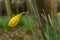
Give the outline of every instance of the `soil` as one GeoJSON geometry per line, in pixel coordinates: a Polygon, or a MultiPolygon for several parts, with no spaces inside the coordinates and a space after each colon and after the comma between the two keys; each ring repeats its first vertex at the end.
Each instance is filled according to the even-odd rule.
{"type": "MultiPolygon", "coordinates": [[[[9,31],[4,30],[0,32],[0,40],[34,40],[32,36],[32,33],[26,30],[27,29],[23,26],[21,27],[15,28],[9,31]]],[[[34,31],[36,35],[36,37],[39,39],[37,40],[42,40],[40,33],[40,30],[37,28],[35,28],[34,31]]]]}

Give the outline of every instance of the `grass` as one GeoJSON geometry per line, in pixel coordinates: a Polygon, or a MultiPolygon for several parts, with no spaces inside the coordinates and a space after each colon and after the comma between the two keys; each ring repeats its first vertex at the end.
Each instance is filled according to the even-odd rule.
{"type": "MultiPolygon", "coordinates": [[[[51,19],[50,15],[48,15],[46,16],[45,12],[44,12],[44,10],[43,11],[42,17],[44,18],[45,22],[47,23],[45,24],[45,32],[43,31],[42,25],[41,25],[40,16],[39,16],[39,12],[38,12],[37,6],[35,0],[30,0],[32,6],[32,8],[34,12],[34,14],[36,18],[39,25],[43,40],[60,40],[59,36],[60,37],[60,31],[58,30],[58,26],[57,23],[55,19],[51,19]],[[47,19],[47,16],[48,16],[48,19],[47,19]],[[49,22],[51,23],[49,24],[49,22]],[[44,14],[44,15],[43,15],[44,14]],[[49,20],[48,19],[49,19],[49,20]],[[51,26],[50,26],[51,25],[51,26]]],[[[35,40],[36,40],[36,39],[35,40]]]]}

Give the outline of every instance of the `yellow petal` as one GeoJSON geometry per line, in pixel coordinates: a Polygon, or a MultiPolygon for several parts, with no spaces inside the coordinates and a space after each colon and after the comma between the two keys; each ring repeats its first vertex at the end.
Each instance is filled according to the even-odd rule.
{"type": "Polygon", "coordinates": [[[56,15],[60,16],[60,12],[56,15]]]}
{"type": "Polygon", "coordinates": [[[21,19],[22,15],[22,13],[21,13],[17,15],[13,17],[12,17],[8,24],[8,26],[13,27],[15,27],[21,19]]]}

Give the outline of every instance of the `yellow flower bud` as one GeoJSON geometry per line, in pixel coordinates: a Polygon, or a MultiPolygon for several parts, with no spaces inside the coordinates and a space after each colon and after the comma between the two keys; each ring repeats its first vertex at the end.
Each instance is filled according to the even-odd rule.
{"type": "Polygon", "coordinates": [[[22,13],[21,13],[17,15],[13,17],[12,17],[8,24],[8,26],[13,27],[15,27],[21,19],[22,15],[22,13]]]}
{"type": "Polygon", "coordinates": [[[60,16],[60,12],[56,15],[60,16]]]}

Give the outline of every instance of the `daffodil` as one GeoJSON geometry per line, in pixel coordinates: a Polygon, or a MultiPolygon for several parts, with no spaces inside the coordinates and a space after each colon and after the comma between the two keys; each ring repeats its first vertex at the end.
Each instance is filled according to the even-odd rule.
{"type": "Polygon", "coordinates": [[[13,27],[17,26],[18,22],[21,20],[22,16],[23,13],[21,13],[17,15],[13,17],[12,17],[8,24],[8,26],[13,27]]]}
{"type": "Polygon", "coordinates": [[[60,16],[60,12],[56,15],[60,16]]]}

